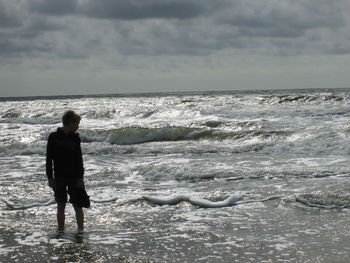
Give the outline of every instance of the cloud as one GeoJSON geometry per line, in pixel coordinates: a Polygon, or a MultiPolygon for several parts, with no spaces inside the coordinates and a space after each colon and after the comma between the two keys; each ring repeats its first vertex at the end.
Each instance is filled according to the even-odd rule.
{"type": "Polygon", "coordinates": [[[308,29],[324,27],[335,27],[344,26],[346,13],[342,11],[342,1],[310,0],[279,1],[277,0],[251,1],[237,0],[232,2],[231,8],[225,9],[221,14],[219,19],[223,22],[242,27],[263,29],[268,28],[297,29],[303,30],[308,29]]]}
{"type": "Polygon", "coordinates": [[[10,1],[0,0],[0,28],[14,28],[18,27],[22,25],[21,16],[18,9],[19,9],[18,2],[19,1],[10,1]]]}
{"type": "Polygon", "coordinates": [[[146,0],[131,0],[127,1],[123,0],[101,0],[97,1],[93,0],[59,0],[32,0],[28,2],[28,9],[32,12],[48,15],[60,16],[71,15],[79,15],[92,18],[105,19],[134,20],[157,18],[161,18],[168,19],[168,18],[183,19],[193,18],[202,14],[205,10],[205,1],[201,0],[146,0]]]}
{"type": "Polygon", "coordinates": [[[72,14],[76,14],[77,8],[77,4],[78,4],[77,0],[31,0],[27,2],[28,8],[30,12],[45,14],[45,15],[62,16],[72,14]]]}
{"type": "Polygon", "coordinates": [[[54,51],[54,43],[49,38],[44,37],[53,32],[64,30],[65,27],[49,18],[38,16],[28,16],[15,26],[10,29],[0,25],[0,57],[24,58],[41,56],[43,54],[47,54],[54,51]]]}
{"type": "Polygon", "coordinates": [[[166,0],[159,1],[149,0],[146,1],[142,0],[133,1],[113,0],[102,0],[98,1],[90,0],[85,0],[80,6],[80,14],[90,17],[104,19],[136,20],[154,18],[173,19],[171,18],[180,19],[196,18],[204,12],[203,4],[200,0],[194,1],[186,1],[180,0],[181,1],[171,0],[173,1],[166,0]]]}
{"type": "Polygon", "coordinates": [[[8,1],[0,0],[0,57],[16,57],[22,59],[35,57],[48,60],[57,59],[89,59],[110,61],[124,57],[142,57],[181,56],[186,57],[197,56],[204,57],[224,51],[272,56],[290,56],[304,54],[350,54],[349,18],[350,6],[348,0],[263,0],[257,1],[235,0],[116,0],[14,0],[8,1]]]}

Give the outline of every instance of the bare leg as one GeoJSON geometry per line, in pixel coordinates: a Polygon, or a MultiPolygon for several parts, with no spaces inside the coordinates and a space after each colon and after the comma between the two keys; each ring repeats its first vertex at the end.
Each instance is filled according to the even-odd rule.
{"type": "Polygon", "coordinates": [[[83,231],[84,229],[84,214],[83,209],[82,207],[74,206],[76,217],[77,224],[78,228],[79,231],[83,231]]]}
{"type": "Polygon", "coordinates": [[[64,230],[65,222],[65,210],[66,204],[64,203],[57,203],[57,218],[58,226],[58,230],[64,230]]]}

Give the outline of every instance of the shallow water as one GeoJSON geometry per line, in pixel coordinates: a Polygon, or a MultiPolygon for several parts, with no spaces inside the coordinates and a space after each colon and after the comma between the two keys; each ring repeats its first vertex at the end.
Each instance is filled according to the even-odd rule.
{"type": "Polygon", "coordinates": [[[136,97],[103,97],[61,98],[33,100],[1,100],[0,105],[0,198],[20,208],[35,203],[43,203],[53,199],[44,174],[46,137],[60,125],[60,116],[66,109],[74,109],[83,116],[80,128],[87,190],[93,201],[91,209],[86,210],[86,233],[76,239],[73,209],[68,205],[66,221],[67,227],[67,238],[56,238],[55,205],[36,206],[25,209],[12,209],[3,201],[0,205],[0,262],[244,262],[348,262],[349,226],[348,222],[350,201],[349,166],[349,148],[350,90],[298,90],[249,93],[175,94],[167,96],[147,95],[136,97]],[[163,197],[183,196],[221,202],[232,193],[243,199],[232,206],[217,208],[202,208],[186,202],[162,206],[146,201],[142,196],[163,197]],[[270,197],[277,197],[266,201],[270,197]]]}

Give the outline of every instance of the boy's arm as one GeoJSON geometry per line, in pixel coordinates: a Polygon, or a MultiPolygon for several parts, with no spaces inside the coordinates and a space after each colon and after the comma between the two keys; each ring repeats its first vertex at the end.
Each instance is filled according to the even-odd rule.
{"type": "Polygon", "coordinates": [[[78,145],[77,153],[78,171],[78,176],[76,176],[80,179],[83,179],[84,173],[84,168],[82,155],[81,146],[81,141],[79,137],[77,138],[79,138],[78,145]]]}
{"type": "Polygon", "coordinates": [[[52,135],[51,133],[48,139],[47,145],[46,158],[46,173],[48,180],[53,179],[53,144],[53,140],[52,135]]]}
{"type": "Polygon", "coordinates": [[[77,187],[80,188],[85,188],[84,179],[83,181],[84,172],[84,168],[82,155],[81,146],[81,141],[79,136],[78,138],[78,148],[77,152],[78,170],[78,178],[77,187]]]}

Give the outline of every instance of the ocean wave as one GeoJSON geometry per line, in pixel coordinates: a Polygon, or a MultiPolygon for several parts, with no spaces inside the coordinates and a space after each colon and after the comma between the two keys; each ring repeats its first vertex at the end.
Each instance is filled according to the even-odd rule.
{"type": "Polygon", "coordinates": [[[333,154],[348,155],[350,152],[350,147],[348,141],[347,131],[336,132],[330,131],[310,130],[306,132],[295,132],[285,138],[285,140],[281,140],[273,144],[267,145],[262,150],[263,153],[270,154],[270,153],[277,154],[294,154],[313,153],[319,155],[329,154],[333,154]]]}
{"type": "Polygon", "coordinates": [[[46,147],[42,144],[29,144],[18,142],[17,142],[7,145],[0,145],[0,156],[7,156],[26,155],[45,155],[46,153],[46,147]]]}
{"type": "Polygon", "coordinates": [[[82,142],[107,142],[111,144],[126,145],[130,145],[143,143],[150,142],[172,141],[191,140],[197,140],[201,138],[209,137],[213,132],[207,129],[194,128],[178,127],[149,128],[140,127],[126,127],[128,128],[123,128],[108,130],[100,130],[92,131],[86,130],[81,132],[81,136],[82,142]]]}
{"type": "Polygon", "coordinates": [[[192,140],[190,139],[196,140],[208,137],[212,135],[212,131],[206,129],[202,129],[181,127],[165,127],[161,128],[124,128],[113,130],[108,134],[107,140],[109,143],[123,145],[136,144],[148,142],[161,141],[169,141],[192,140]]]}
{"type": "MultiPolygon", "coordinates": [[[[129,127],[109,130],[81,130],[80,136],[82,141],[83,153],[88,155],[105,154],[127,154],[131,153],[150,154],[161,154],[192,153],[196,154],[211,153],[234,153],[255,151],[260,151],[273,143],[278,143],[281,138],[288,136],[291,133],[287,131],[266,131],[262,130],[232,131],[227,131],[218,129],[202,128],[176,127],[148,128],[140,127],[129,127]],[[143,144],[152,142],[179,142],[175,144],[167,144],[167,147],[149,147],[148,145],[142,146],[143,144]],[[193,143],[178,146],[181,141],[190,141],[193,143]]],[[[47,133],[43,133],[42,136],[29,143],[16,140],[9,142],[3,140],[0,144],[0,154],[12,155],[22,155],[45,154],[46,148],[47,133]]]]}
{"type": "Polygon", "coordinates": [[[89,111],[84,113],[82,113],[82,115],[84,118],[93,119],[111,119],[115,117],[117,110],[115,109],[105,109],[101,108],[103,109],[98,109],[89,111]]]}
{"type": "Polygon", "coordinates": [[[296,201],[310,207],[327,208],[343,208],[350,207],[350,194],[346,192],[329,192],[315,191],[317,192],[299,194],[295,196],[296,201]]]}
{"type": "Polygon", "coordinates": [[[0,123],[22,124],[36,125],[55,124],[60,124],[61,122],[62,121],[58,118],[53,118],[47,117],[49,118],[2,118],[0,119],[0,123]]]}
{"type": "Polygon", "coordinates": [[[11,109],[10,109],[6,111],[0,115],[1,118],[6,119],[10,119],[19,118],[21,116],[21,112],[17,110],[11,109]]]}
{"type": "Polygon", "coordinates": [[[137,144],[149,142],[181,141],[188,140],[212,139],[217,140],[225,140],[229,139],[236,140],[247,140],[255,138],[268,139],[273,137],[286,136],[291,133],[288,131],[271,131],[257,130],[235,131],[227,131],[205,128],[174,127],[151,128],[139,127],[128,127],[126,128],[113,129],[108,131],[101,130],[91,131],[81,131],[81,137],[83,142],[109,142],[110,144],[127,145],[137,144]]]}
{"type": "MultiPolygon", "coordinates": [[[[259,152],[263,154],[273,155],[284,154],[302,154],[307,153],[321,155],[327,154],[340,155],[348,155],[350,152],[347,136],[336,136],[332,133],[317,134],[313,131],[306,133],[301,133],[290,131],[276,130],[272,131],[264,130],[253,130],[231,131],[217,129],[201,128],[171,127],[155,128],[125,128],[106,130],[82,130],[80,135],[82,142],[82,146],[83,154],[87,155],[110,154],[184,154],[233,154],[249,152],[259,152]],[[153,142],[157,142],[157,144],[149,144],[153,142]]],[[[7,140],[5,137],[0,143],[0,155],[26,155],[45,154],[46,150],[47,133],[43,133],[42,135],[29,141],[22,142],[20,139],[14,140],[7,140]]]]}
{"type": "Polygon", "coordinates": [[[25,124],[34,124],[32,125],[41,124],[56,124],[61,122],[60,114],[56,112],[45,111],[45,109],[39,108],[35,109],[35,105],[29,106],[18,105],[15,109],[13,108],[6,109],[2,112],[0,112],[0,123],[4,123],[25,124]]]}
{"type": "Polygon", "coordinates": [[[191,139],[195,140],[209,136],[213,132],[209,130],[196,128],[176,127],[150,128],[138,127],[129,127],[123,128],[109,130],[83,131],[81,132],[81,136],[82,142],[107,142],[111,144],[126,145],[138,144],[142,143],[160,141],[170,141],[191,140],[191,139]]]}
{"type": "Polygon", "coordinates": [[[301,93],[303,94],[292,94],[268,95],[264,95],[260,97],[260,104],[297,104],[295,103],[301,104],[305,104],[326,103],[334,103],[349,102],[350,98],[347,94],[343,93],[345,94],[337,93],[339,94],[325,93],[315,93],[305,94],[301,93]]]}

